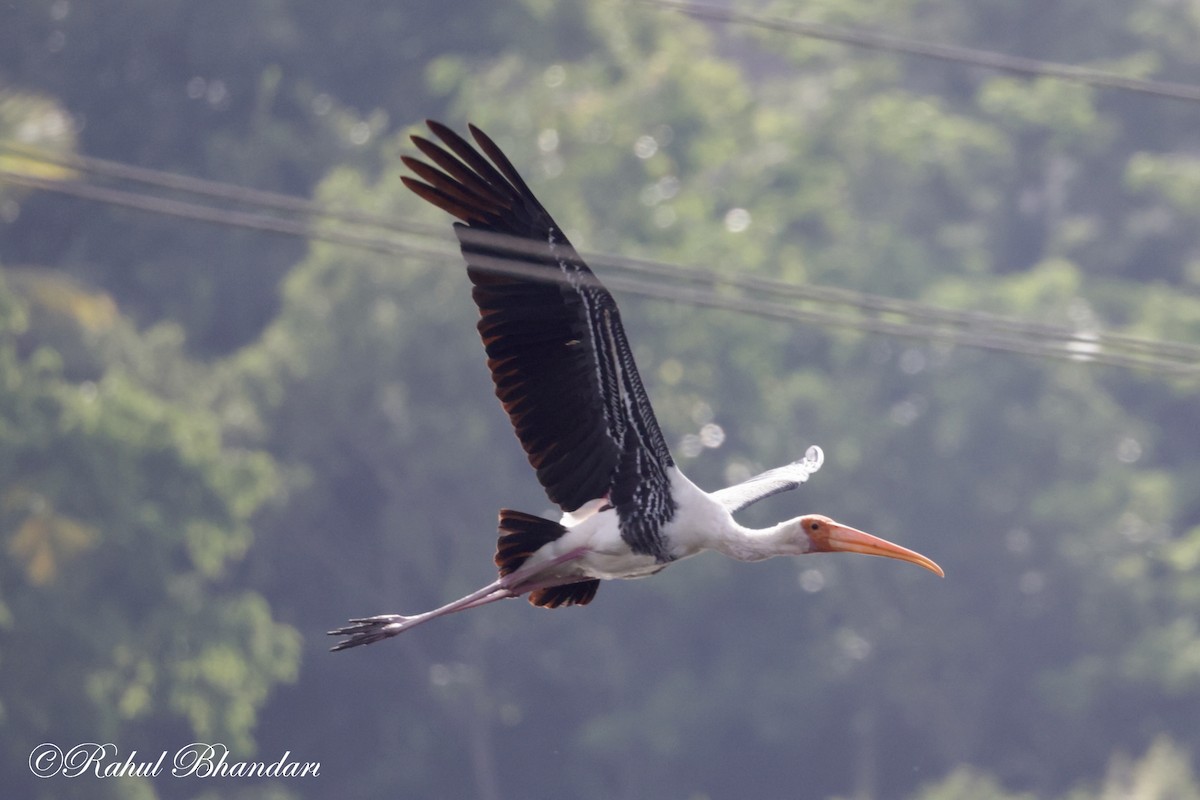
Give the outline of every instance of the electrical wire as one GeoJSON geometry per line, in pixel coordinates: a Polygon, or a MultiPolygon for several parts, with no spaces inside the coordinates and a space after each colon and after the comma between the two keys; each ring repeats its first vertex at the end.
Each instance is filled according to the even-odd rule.
{"type": "Polygon", "coordinates": [[[93,157],[76,154],[55,153],[15,142],[0,141],[0,152],[8,152],[24,158],[98,176],[167,189],[280,211],[316,215],[351,224],[373,226],[419,234],[434,235],[442,233],[442,229],[434,226],[406,222],[364,212],[330,209],[307,199],[281,193],[261,190],[93,157]]]}
{"type": "Polygon", "coordinates": [[[1200,86],[1180,83],[1139,79],[1092,68],[1039,60],[959,46],[925,42],[862,30],[772,16],[758,15],[733,9],[677,0],[636,0],[641,4],[684,14],[699,19],[727,24],[738,24],[857,47],[899,53],[1035,77],[1050,77],[1096,87],[1120,90],[1191,102],[1200,102],[1200,86]]]}
{"type": "MultiPolygon", "coordinates": [[[[599,254],[583,254],[588,262],[605,272],[605,284],[620,292],[788,322],[840,328],[963,346],[1182,375],[1200,373],[1200,346],[1028,321],[989,313],[966,311],[831,287],[800,286],[777,280],[685,268],[661,262],[599,254]]],[[[225,226],[244,228],[348,246],[386,255],[458,263],[461,258],[444,236],[444,229],[408,223],[399,225],[388,217],[331,211],[319,204],[291,196],[245,190],[235,186],[77,157],[59,161],[100,174],[115,175],[212,198],[254,205],[264,200],[269,208],[301,213],[298,219],[210,206],[74,181],[58,181],[0,170],[0,180],[31,189],[60,193],[95,202],[225,226]],[[383,235],[356,229],[378,229],[383,235]]],[[[517,239],[505,248],[516,254],[534,244],[517,239]]],[[[520,272],[520,263],[506,258],[497,268],[520,272]]]]}
{"type": "MultiPolygon", "coordinates": [[[[704,283],[714,287],[724,284],[765,295],[853,307],[860,311],[898,314],[927,323],[972,328],[984,326],[995,331],[1006,330],[1016,335],[1066,339],[1075,350],[1086,352],[1094,343],[1088,334],[1076,333],[1074,338],[1064,337],[1064,328],[975,311],[963,311],[828,287],[798,285],[746,276],[738,277],[692,268],[686,269],[658,262],[591,253],[587,258],[600,267],[650,274],[678,285],[682,282],[704,283]]],[[[304,198],[253,189],[90,157],[49,153],[23,145],[0,142],[0,151],[11,151],[26,158],[100,176],[189,193],[205,197],[328,219],[361,227],[441,238],[445,228],[354,211],[336,211],[304,198]]],[[[54,182],[7,173],[11,182],[25,181],[26,186],[137,209],[219,224],[227,224],[302,237],[315,237],[307,222],[186,204],[158,197],[151,198],[81,183],[54,182]]],[[[1195,358],[1200,349],[1194,347],[1105,333],[1105,345],[1126,350],[1148,349],[1180,358],[1195,358]]],[[[394,243],[366,235],[333,229],[321,234],[323,240],[394,255],[394,243]]]]}

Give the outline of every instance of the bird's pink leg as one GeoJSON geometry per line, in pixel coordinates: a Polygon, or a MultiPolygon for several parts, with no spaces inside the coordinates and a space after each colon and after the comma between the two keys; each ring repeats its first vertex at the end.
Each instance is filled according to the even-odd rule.
{"type": "Polygon", "coordinates": [[[550,579],[542,581],[535,580],[538,575],[557,566],[579,558],[587,552],[587,548],[580,547],[558,556],[546,562],[524,566],[475,591],[441,607],[420,614],[408,616],[395,614],[388,614],[350,620],[351,625],[330,631],[327,634],[350,637],[332,646],[331,651],[337,651],[361,645],[370,644],[399,634],[427,621],[456,612],[485,605],[499,600],[511,598],[546,586],[562,584],[562,580],[550,579]]]}
{"type": "Polygon", "coordinates": [[[538,581],[534,580],[514,586],[509,589],[497,591],[494,595],[490,595],[474,601],[457,610],[465,610],[488,604],[497,600],[518,597],[542,589],[555,587],[578,582],[587,579],[586,577],[563,577],[559,576],[538,581]]]}
{"type": "Polygon", "coordinates": [[[330,631],[328,635],[342,635],[350,637],[330,648],[334,652],[356,646],[370,644],[396,635],[435,618],[504,598],[513,596],[510,591],[503,588],[499,580],[437,609],[414,615],[384,614],[366,618],[350,619],[351,625],[330,631]]]}

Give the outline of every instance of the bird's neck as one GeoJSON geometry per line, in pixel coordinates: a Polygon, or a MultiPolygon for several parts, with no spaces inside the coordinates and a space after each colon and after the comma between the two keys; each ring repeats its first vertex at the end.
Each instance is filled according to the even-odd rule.
{"type": "Polygon", "coordinates": [[[765,529],[747,528],[736,523],[719,538],[713,548],[731,558],[742,561],[758,561],[776,556],[799,555],[808,552],[807,539],[798,535],[799,519],[791,519],[765,529]]]}

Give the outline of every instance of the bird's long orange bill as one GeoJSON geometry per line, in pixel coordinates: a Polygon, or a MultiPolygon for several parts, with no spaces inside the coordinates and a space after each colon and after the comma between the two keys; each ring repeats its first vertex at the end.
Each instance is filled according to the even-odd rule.
{"type": "Polygon", "coordinates": [[[940,577],[944,577],[944,572],[938,564],[921,554],[888,541],[856,529],[838,524],[834,524],[829,527],[827,535],[813,541],[816,552],[847,552],[891,558],[910,562],[930,570],[940,577]]]}

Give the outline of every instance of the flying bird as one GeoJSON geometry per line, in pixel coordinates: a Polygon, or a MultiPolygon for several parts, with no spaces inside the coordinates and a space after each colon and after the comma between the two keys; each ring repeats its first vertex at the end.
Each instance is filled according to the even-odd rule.
{"type": "Polygon", "coordinates": [[[711,549],[743,562],[824,552],[861,553],[909,561],[943,576],[942,568],[923,555],[817,514],[800,516],[761,530],[743,527],[733,514],[767,497],[796,488],[822,465],[821,449],[811,446],[804,458],[716,492],[704,492],[679,470],[672,458],[640,378],[613,297],[597,279],[499,147],[474,125],[468,126],[477,148],[445,125],[428,120],[428,127],[441,144],[417,135],[411,141],[429,162],[406,156],[401,159],[416,177],[402,177],[404,185],[429,203],[451,214],[480,314],[478,325],[497,395],[549,499],[564,511],[558,522],[508,508],[499,511],[499,537],[494,561],[500,572],[496,581],[434,610],[414,615],[387,614],[350,620],[349,625],[328,633],[346,637],[331,649],[337,651],[386,639],[444,615],[527,594],[530,603],[547,608],[587,604],[594,598],[602,580],[639,578],[657,573],[674,562],[711,549]]]}

